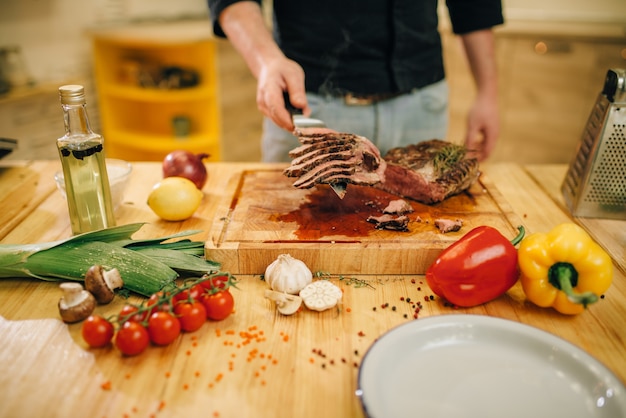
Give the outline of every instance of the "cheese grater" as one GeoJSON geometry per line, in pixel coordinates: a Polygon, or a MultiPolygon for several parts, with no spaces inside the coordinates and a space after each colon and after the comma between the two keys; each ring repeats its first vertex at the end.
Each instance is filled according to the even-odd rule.
{"type": "Polygon", "coordinates": [[[603,88],[596,101],[583,132],[575,157],[571,162],[561,188],[566,203],[573,216],[582,217],[616,219],[626,219],[626,69],[610,69],[607,73],[603,88]]]}

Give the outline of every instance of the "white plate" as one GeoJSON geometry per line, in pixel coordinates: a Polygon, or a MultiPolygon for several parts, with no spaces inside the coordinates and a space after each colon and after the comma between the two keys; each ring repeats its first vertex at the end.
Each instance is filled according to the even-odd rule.
{"type": "Polygon", "coordinates": [[[493,418],[530,417],[607,418],[626,417],[626,388],[614,374],[592,357],[577,347],[551,334],[517,322],[485,316],[456,314],[419,319],[399,326],[386,333],[369,348],[360,365],[357,392],[366,415],[375,418],[420,417],[436,418],[467,417],[493,418]]]}

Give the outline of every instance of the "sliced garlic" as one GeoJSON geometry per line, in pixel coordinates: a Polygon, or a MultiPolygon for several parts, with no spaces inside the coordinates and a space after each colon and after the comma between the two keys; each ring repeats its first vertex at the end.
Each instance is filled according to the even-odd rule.
{"type": "Polygon", "coordinates": [[[319,311],[322,311],[336,306],[339,301],[342,297],[342,293],[341,289],[332,283],[326,280],[319,280],[309,284],[302,289],[299,294],[308,309],[319,311]]]}

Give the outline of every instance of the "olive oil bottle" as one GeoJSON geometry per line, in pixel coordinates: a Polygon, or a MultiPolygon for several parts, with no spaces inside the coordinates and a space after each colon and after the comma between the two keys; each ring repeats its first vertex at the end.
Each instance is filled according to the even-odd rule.
{"type": "Polygon", "coordinates": [[[66,189],[67,201],[73,235],[114,226],[115,222],[109,182],[105,161],[104,142],[102,136],[91,131],[86,108],[84,87],[79,85],[66,85],[59,88],[60,99],[63,110],[66,134],[56,140],[62,165],[66,189]]]}

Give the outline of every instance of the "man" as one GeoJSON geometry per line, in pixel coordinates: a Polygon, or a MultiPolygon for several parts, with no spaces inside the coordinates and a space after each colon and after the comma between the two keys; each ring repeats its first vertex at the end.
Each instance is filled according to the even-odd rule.
{"type": "MultiPolygon", "coordinates": [[[[330,128],[367,137],[378,146],[382,154],[391,148],[434,138],[445,139],[447,124],[447,85],[445,81],[440,37],[438,31],[437,0],[273,0],[273,36],[266,27],[259,0],[208,0],[214,31],[217,36],[226,36],[243,57],[258,82],[256,99],[258,107],[265,116],[262,149],[264,161],[290,161],[287,152],[300,144],[291,133],[294,127],[283,98],[283,92],[287,92],[291,103],[305,114],[324,121],[330,128]]],[[[480,161],[486,159],[494,148],[499,130],[497,103],[497,84],[492,27],[503,22],[501,0],[446,0],[453,29],[461,37],[477,88],[476,100],[468,115],[465,144],[480,161]]]]}

